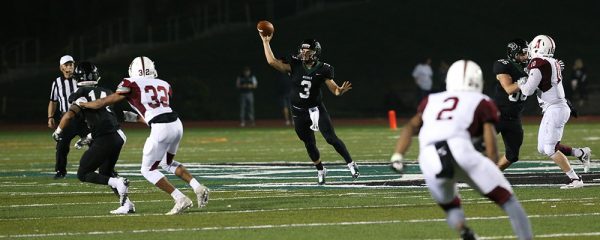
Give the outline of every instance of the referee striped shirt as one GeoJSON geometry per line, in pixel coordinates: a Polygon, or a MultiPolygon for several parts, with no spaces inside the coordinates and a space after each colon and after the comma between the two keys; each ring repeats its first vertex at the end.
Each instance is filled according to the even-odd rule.
{"type": "Polygon", "coordinates": [[[60,112],[65,114],[69,109],[70,105],[68,101],[69,96],[77,90],[77,82],[73,78],[67,79],[63,77],[57,77],[53,82],[50,96],[50,100],[58,103],[60,112]]]}

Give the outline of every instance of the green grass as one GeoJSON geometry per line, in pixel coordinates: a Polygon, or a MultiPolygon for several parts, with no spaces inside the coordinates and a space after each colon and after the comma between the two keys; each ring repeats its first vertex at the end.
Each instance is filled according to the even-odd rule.
{"type": "MultiPolygon", "coordinates": [[[[408,173],[402,178],[388,170],[385,165],[393,148],[398,133],[379,126],[337,127],[337,133],[345,142],[355,160],[362,164],[362,177],[355,181],[351,179],[337,153],[318,135],[317,139],[323,160],[330,171],[327,186],[316,186],[316,173],[311,166],[303,146],[291,128],[218,129],[186,128],[177,159],[187,165],[190,171],[212,190],[208,207],[202,210],[195,208],[179,216],[163,216],[173,205],[171,198],[144,180],[138,172],[143,144],[149,129],[125,129],[129,140],[122,152],[117,170],[131,180],[130,197],[136,204],[137,213],[126,216],[114,216],[107,213],[118,206],[116,199],[107,187],[79,182],[74,175],[81,152],[72,148],[69,158],[69,174],[66,180],[51,180],[54,161],[54,144],[48,131],[5,131],[0,133],[0,238],[39,239],[308,239],[454,239],[458,236],[445,225],[444,214],[432,200],[425,187],[375,187],[360,183],[385,180],[399,181],[419,173],[416,165],[409,166],[408,173]],[[302,163],[296,166],[274,166],[266,164],[233,166],[222,163],[256,163],[285,162],[302,163]]],[[[597,181],[586,188],[564,191],[555,186],[516,186],[515,191],[529,215],[537,238],[547,237],[567,239],[600,239],[597,222],[600,218],[600,188],[597,181]]],[[[500,209],[469,188],[461,188],[463,203],[469,222],[479,235],[494,239],[513,236],[508,220],[500,209]]],[[[600,149],[600,125],[571,123],[567,126],[563,142],[575,146],[587,145],[594,149],[600,149]]],[[[521,159],[541,160],[547,171],[558,172],[551,162],[536,152],[537,125],[526,125],[521,159]]],[[[182,181],[171,177],[172,182],[190,197],[194,194],[182,181]]],[[[407,157],[412,160],[416,157],[418,145],[415,141],[407,157]]],[[[527,161],[517,164],[514,168],[528,168],[527,161]]],[[[577,171],[581,165],[574,165],[577,171]]]]}

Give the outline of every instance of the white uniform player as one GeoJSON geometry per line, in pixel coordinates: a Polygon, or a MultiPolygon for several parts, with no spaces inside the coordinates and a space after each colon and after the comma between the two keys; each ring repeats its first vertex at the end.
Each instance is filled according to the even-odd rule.
{"type": "Polygon", "coordinates": [[[125,78],[119,85],[115,93],[105,98],[83,105],[88,108],[99,108],[126,99],[134,110],[138,112],[144,122],[151,127],[151,132],[144,145],[141,173],[147,180],[172,196],[175,201],[175,205],[168,215],[177,214],[193,205],[191,200],[171,184],[165,176],[158,169],[159,165],[166,171],[173,173],[188,183],[196,193],[199,207],[204,207],[208,200],[209,189],[198,182],[186,169],[183,165],[173,159],[177,151],[183,132],[183,126],[176,113],[170,107],[172,92],[170,84],[163,80],[157,78],[157,72],[152,61],[148,58],[143,56],[134,58],[129,69],[130,78],[125,78]]]}
{"type": "Polygon", "coordinates": [[[449,226],[459,231],[464,239],[473,239],[476,235],[465,225],[465,219],[456,185],[457,181],[464,181],[500,206],[509,216],[514,232],[519,239],[532,239],[531,225],[524,211],[515,196],[509,183],[494,162],[498,160],[498,153],[496,148],[494,123],[498,122],[499,113],[494,103],[485,95],[481,93],[483,86],[483,81],[480,67],[474,62],[466,60],[461,60],[454,63],[449,69],[446,81],[447,91],[430,95],[422,101],[418,108],[417,113],[403,129],[394,154],[392,160],[397,166],[410,145],[412,135],[419,133],[420,150],[419,155],[419,165],[431,194],[434,199],[446,212],[449,226]],[[483,138],[489,159],[475,149],[473,140],[481,140],[483,138]]]}
{"type": "Polygon", "coordinates": [[[584,164],[584,172],[589,171],[591,152],[590,148],[573,148],[566,145],[560,144],[565,125],[569,118],[571,111],[566,101],[562,82],[561,67],[558,61],[552,57],[555,49],[555,42],[549,36],[543,35],[539,35],[532,40],[529,47],[529,55],[531,60],[527,67],[529,74],[527,80],[516,83],[520,88],[522,93],[528,96],[537,92],[538,101],[543,112],[543,116],[538,133],[538,152],[546,155],[553,159],[570,178],[572,182],[560,188],[566,189],[583,187],[583,182],[580,176],[578,176],[570,165],[566,156],[577,156],[584,164]]]}

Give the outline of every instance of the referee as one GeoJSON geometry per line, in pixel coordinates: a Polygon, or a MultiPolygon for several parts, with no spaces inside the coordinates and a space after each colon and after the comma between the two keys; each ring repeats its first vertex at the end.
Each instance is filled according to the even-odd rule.
{"type": "MultiPolygon", "coordinates": [[[[56,124],[55,120],[57,111],[60,112],[59,118],[68,111],[70,105],[68,99],[71,94],[77,90],[77,82],[73,79],[74,61],[70,55],[65,55],[60,58],[60,70],[63,75],[55,79],[52,84],[50,100],[48,107],[48,127],[52,129],[56,128],[56,124]]],[[[70,144],[72,139],[78,135],[82,137],[85,137],[89,131],[82,118],[78,117],[72,119],[69,125],[63,131],[62,140],[57,141],[56,150],[56,161],[55,168],[56,174],[53,179],[61,179],[65,178],[67,172],[66,168],[67,162],[67,156],[70,150],[70,144]]]]}

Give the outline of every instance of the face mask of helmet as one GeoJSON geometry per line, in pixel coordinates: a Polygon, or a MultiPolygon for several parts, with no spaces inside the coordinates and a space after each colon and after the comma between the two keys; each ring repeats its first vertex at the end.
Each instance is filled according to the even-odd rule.
{"type": "Polygon", "coordinates": [[[321,51],[321,47],[319,42],[314,39],[305,39],[300,45],[297,57],[305,63],[309,63],[316,62],[319,58],[321,51]]]}
{"type": "Polygon", "coordinates": [[[299,52],[299,59],[303,61],[304,62],[313,62],[316,60],[315,55],[315,51],[308,49],[300,49],[299,52]]]}

